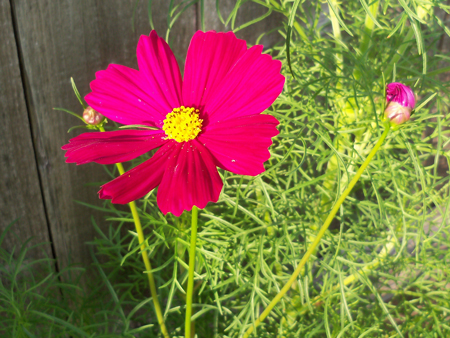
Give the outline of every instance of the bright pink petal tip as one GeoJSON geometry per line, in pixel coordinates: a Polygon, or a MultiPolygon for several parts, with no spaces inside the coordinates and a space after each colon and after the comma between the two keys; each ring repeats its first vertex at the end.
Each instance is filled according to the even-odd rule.
{"type": "Polygon", "coordinates": [[[206,149],[196,140],[177,144],[177,149],[170,155],[161,184],[158,190],[157,198],[158,206],[164,214],[170,212],[177,217],[181,215],[184,210],[191,210],[194,205],[201,209],[205,208],[208,202],[217,202],[223,185],[222,181],[218,173],[214,160],[207,149],[206,149]]]}
{"type": "Polygon", "coordinates": [[[258,114],[267,109],[281,93],[284,85],[285,80],[284,76],[280,74],[281,62],[266,54],[261,54],[263,46],[258,45],[251,48],[240,58],[226,76],[205,105],[204,111],[207,116],[207,120],[211,123],[237,117],[258,114]]]}
{"type": "Polygon", "coordinates": [[[391,102],[395,102],[400,104],[404,107],[408,107],[412,110],[415,106],[415,97],[413,92],[410,87],[398,82],[390,83],[386,86],[386,97],[387,103],[391,102]]]}
{"type": "Polygon", "coordinates": [[[168,161],[168,160],[176,147],[176,142],[168,142],[158,150],[153,157],[110,182],[102,186],[98,196],[102,199],[111,199],[111,203],[125,204],[145,196],[146,194],[159,185],[164,174],[168,161]]]}
{"type": "Polygon", "coordinates": [[[194,35],[190,43],[186,59],[183,83],[183,105],[199,108],[203,108],[210,96],[214,94],[216,89],[224,79],[226,75],[239,59],[247,50],[246,41],[237,39],[233,32],[221,33],[217,33],[214,31],[203,32],[198,30],[194,35]]]}
{"type": "Polygon", "coordinates": [[[85,133],[71,139],[68,144],[64,145],[61,149],[66,150],[66,163],[75,163],[79,165],[91,162],[95,162],[101,164],[112,164],[131,160],[147,152],[160,146],[166,142],[165,137],[165,133],[160,130],[120,130],[116,131],[99,133],[91,132],[85,133]]]}
{"type": "Polygon", "coordinates": [[[181,105],[181,96],[182,80],[179,67],[175,57],[168,44],[161,38],[157,35],[156,31],[152,30],[149,36],[142,35],[139,40],[137,50],[137,57],[139,69],[148,82],[151,89],[149,93],[160,105],[164,107],[163,116],[172,111],[172,109],[181,105]]]}
{"type": "Polygon", "coordinates": [[[245,116],[218,122],[208,126],[198,139],[211,153],[215,159],[218,166],[233,173],[244,175],[255,176],[265,171],[263,163],[270,158],[270,153],[268,149],[272,143],[272,137],[276,136],[279,132],[276,127],[280,123],[277,119],[270,115],[258,115],[245,116]]]}

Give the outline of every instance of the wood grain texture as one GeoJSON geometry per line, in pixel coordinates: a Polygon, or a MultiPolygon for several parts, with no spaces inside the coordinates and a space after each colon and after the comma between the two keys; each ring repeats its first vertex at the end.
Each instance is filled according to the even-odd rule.
{"type": "MultiPolygon", "coordinates": [[[[267,8],[259,4],[252,2],[246,2],[241,5],[237,12],[237,17],[233,28],[231,20],[226,27],[221,21],[217,12],[216,4],[216,0],[204,0],[204,22],[206,30],[227,31],[237,29],[248,22],[262,16],[268,12],[267,8]]],[[[281,14],[272,12],[269,16],[258,22],[247,27],[241,29],[236,32],[236,36],[247,41],[248,44],[254,45],[262,33],[271,31],[280,25],[281,29],[283,18],[281,14]]],[[[219,10],[222,17],[225,22],[236,5],[236,0],[219,0],[219,10]]],[[[263,36],[258,43],[268,48],[272,47],[276,43],[278,43],[283,40],[275,30],[274,32],[263,36]]]]}
{"type": "MultiPolygon", "coordinates": [[[[2,14],[2,42],[2,60],[11,60],[1,65],[1,79],[14,79],[1,87],[1,96],[9,98],[1,102],[3,120],[9,121],[2,127],[1,151],[4,168],[8,169],[2,184],[2,202],[1,210],[3,219],[9,221],[20,216],[21,220],[15,227],[18,232],[34,235],[41,241],[48,241],[50,237],[45,218],[44,201],[47,209],[50,230],[59,266],[63,268],[70,263],[80,263],[85,266],[91,261],[85,243],[96,237],[89,216],[94,215],[99,224],[103,224],[102,215],[73,202],[77,200],[100,206],[97,196],[98,187],[85,185],[90,182],[101,182],[109,179],[100,165],[90,164],[79,167],[73,164],[66,164],[60,147],[81,131],[67,135],[66,130],[79,123],[74,117],[51,109],[58,106],[81,113],[81,108],[72,91],[69,78],[73,76],[82,95],[89,93],[89,82],[94,80],[96,70],[105,69],[110,62],[137,68],[135,51],[139,36],[150,32],[147,1],[140,1],[134,13],[136,1],[132,0],[65,0],[61,1],[41,0],[12,0],[13,12],[17,26],[17,36],[23,64],[23,85],[20,76],[19,62],[8,0],[2,0],[2,14]],[[30,125],[22,122],[22,130],[6,127],[13,124],[11,111],[17,112],[14,118],[29,122],[22,87],[26,88],[26,95],[30,112],[32,136],[30,132],[30,125]],[[44,202],[40,191],[39,174],[42,181],[44,202]]],[[[176,21],[169,34],[169,42],[182,68],[191,36],[200,25],[198,4],[188,8],[176,21]]],[[[169,1],[152,1],[152,16],[155,27],[160,36],[165,37],[168,24],[169,1]]],[[[261,32],[275,27],[281,21],[273,15],[256,24],[240,31],[236,35],[254,44],[261,32]]],[[[206,0],[204,11],[205,29],[227,30],[218,18],[214,0],[206,0]]],[[[265,13],[265,7],[249,2],[239,9],[236,27],[265,13]]],[[[235,5],[235,1],[221,0],[220,5],[222,16],[227,17],[235,5]]],[[[272,45],[277,38],[276,33],[261,40],[266,47],[272,45]]]]}
{"type": "MultiPolygon", "coordinates": [[[[106,1],[83,0],[14,0],[13,4],[18,28],[19,41],[22,53],[27,92],[39,171],[42,177],[43,189],[56,254],[60,268],[74,262],[87,266],[91,261],[85,242],[92,240],[96,236],[89,217],[93,214],[99,224],[104,224],[103,216],[74,202],[74,199],[95,205],[101,204],[97,196],[98,186],[85,186],[89,182],[100,182],[110,180],[100,165],[90,164],[79,166],[65,163],[64,152],[59,148],[80,132],[66,134],[69,128],[79,123],[76,118],[64,113],[53,111],[52,107],[63,107],[81,114],[81,108],[71,89],[69,78],[73,76],[83,97],[89,92],[89,82],[93,80],[97,70],[105,69],[110,62],[133,67],[137,65],[135,52],[139,36],[150,32],[146,2],[140,2],[136,11],[133,31],[132,22],[135,0],[111,0],[106,1]]],[[[177,55],[184,55],[195,27],[195,7],[191,7],[174,26],[171,35],[173,39],[172,44],[177,55]]],[[[164,35],[167,24],[168,1],[153,1],[153,15],[155,26],[160,35],[164,35]]]]}
{"type": "MultiPolygon", "coordinates": [[[[0,149],[0,163],[2,173],[0,183],[0,233],[14,220],[18,219],[2,244],[2,248],[10,251],[16,245],[21,244],[30,237],[35,237],[29,245],[45,242],[49,243],[48,230],[35,160],[30,127],[23,88],[9,0],[0,0],[0,61],[0,149]]],[[[50,244],[46,244],[41,250],[34,250],[32,254],[36,257],[52,256],[50,244]]]]}

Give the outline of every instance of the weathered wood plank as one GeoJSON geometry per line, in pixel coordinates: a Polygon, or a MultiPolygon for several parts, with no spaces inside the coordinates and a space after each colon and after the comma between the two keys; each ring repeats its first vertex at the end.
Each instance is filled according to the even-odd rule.
{"type": "MultiPolygon", "coordinates": [[[[73,117],[64,113],[52,111],[52,107],[61,107],[80,112],[81,108],[72,91],[69,80],[73,76],[82,95],[89,93],[89,82],[93,80],[97,70],[105,69],[109,63],[114,63],[137,67],[135,51],[138,39],[141,34],[148,34],[150,30],[148,19],[146,2],[140,2],[135,15],[135,31],[132,30],[132,20],[135,0],[113,0],[109,1],[79,0],[14,0],[13,4],[18,26],[19,40],[23,57],[27,92],[32,120],[32,127],[37,150],[38,166],[42,179],[44,193],[56,255],[60,266],[65,267],[70,262],[79,262],[86,266],[91,261],[89,253],[84,243],[93,239],[96,235],[89,219],[92,214],[102,223],[101,215],[73,202],[78,200],[97,205],[101,204],[97,196],[98,187],[86,186],[85,183],[107,181],[108,177],[99,164],[77,165],[64,163],[64,154],[60,147],[79,132],[68,135],[67,129],[79,122],[73,117]]],[[[174,39],[173,44],[176,55],[185,55],[190,37],[195,29],[195,8],[191,7],[183,16],[184,18],[176,23],[171,34],[174,39]]],[[[167,24],[166,16],[169,2],[153,2],[153,17],[156,28],[160,35],[164,35],[167,24]]]]}
{"type": "MultiPolygon", "coordinates": [[[[31,236],[36,238],[29,244],[36,244],[42,242],[49,242],[48,229],[35,159],[27,110],[22,83],[17,49],[14,32],[9,0],[0,0],[0,61],[0,158],[0,165],[2,169],[2,178],[0,182],[0,233],[14,220],[19,219],[13,226],[9,234],[4,240],[2,247],[9,251],[16,245],[20,244],[31,236]]],[[[50,243],[41,249],[34,252],[34,257],[42,257],[44,252],[47,256],[52,257],[50,243]]]]}

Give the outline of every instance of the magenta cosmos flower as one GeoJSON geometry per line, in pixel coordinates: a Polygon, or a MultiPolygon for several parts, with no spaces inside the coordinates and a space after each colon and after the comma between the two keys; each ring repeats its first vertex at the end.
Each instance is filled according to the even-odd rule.
{"type": "Polygon", "coordinates": [[[387,103],[386,108],[384,113],[386,118],[390,120],[392,124],[399,125],[409,120],[413,109],[415,105],[415,99],[414,94],[410,87],[398,82],[389,83],[386,88],[386,99],[387,103]]]}
{"type": "Polygon", "coordinates": [[[124,204],[142,197],[159,185],[157,196],[158,205],[164,214],[170,212],[177,216],[195,206],[203,208],[211,201],[217,203],[223,184],[216,167],[238,174],[254,176],[264,172],[263,163],[271,157],[268,148],[272,143],[271,138],[277,135],[278,120],[272,116],[260,114],[270,106],[282,91],[285,79],[280,73],[281,63],[262,53],[263,46],[258,45],[248,49],[244,40],[237,39],[233,33],[198,32],[193,36],[187,54],[183,80],[176,60],[168,44],[153,31],[147,36],[141,36],[137,48],[138,70],[119,65],[110,65],[106,70],[97,72],[95,80],[91,82],[92,92],[85,97],[88,104],[107,118],[125,125],[146,125],[154,129],[122,130],[99,133],[86,133],[71,139],[69,144],[62,147],[66,152],[66,162],[81,164],[92,162],[107,164],[128,161],[159,147],[153,157],[110,182],[102,186],[98,196],[103,199],[111,199],[113,203],[124,204]]]}

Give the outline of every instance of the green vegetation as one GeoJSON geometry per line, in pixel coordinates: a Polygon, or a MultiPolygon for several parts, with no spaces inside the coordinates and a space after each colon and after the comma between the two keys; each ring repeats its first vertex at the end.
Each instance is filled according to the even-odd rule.
{"type": "MultiPolygon", "coordinates": [[[[421,1],[345,1],[345,7],[333,0],[317,2],[253,0],[283,18],[279,29],[270,33],[279,35],[279,43],[267,51],[282,62],[287,81],[283,93],[267,112],[280,120],[280,134],[275,138],[265,172],[257,177],[240,176],[221,171],[224,187],[219,202],[199,211],[193,316],[198,337],[240,337],[289,278],[329,211],[383,131],[379,118],[384,108],[384,84],[397,80],[411,86],[419,100],[412,119],[390,134],[346,201],[295,285],[264,322],[255,331],[252,337],[450,337],[450,188],[448,172],[449,150],[449,56],[440,54],[440,41],[450,25],[439,17],[439,11],[450,11],[442,1],[429,6],[421,1]]],[[[140,248],[130,212],[105,202],[103,210],[110,229],[103,233],[93,220],[99,236],[90,243],[96,264],[87,274],[100,277],[88,279],[89,288],[81,287],[79,269],[71,268],[56,274],[52,260],[27,261],[25,244],[15,256],[1,250],[0,333],[14,337],[160,337],[140,256],[140,248]]],[[[190,235],[190,213],[185,213],[179,218],[162,215],[156,205],[156,192],[152,192],[137,202],[166,324],[173,338],[184,335],[184,314],[190,235]]],[[[224,21],[231,30],[243,1],[237,1],[236,7],[224,21]]],[[[112,177],[117,177],[115,166],[105,168],[112,177]]]]}

